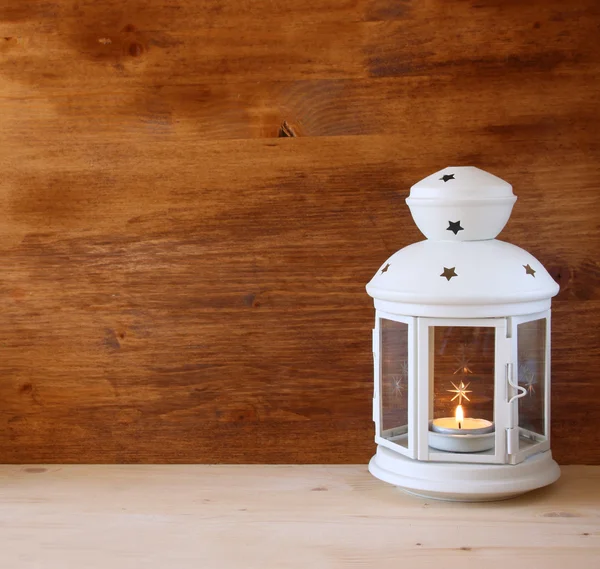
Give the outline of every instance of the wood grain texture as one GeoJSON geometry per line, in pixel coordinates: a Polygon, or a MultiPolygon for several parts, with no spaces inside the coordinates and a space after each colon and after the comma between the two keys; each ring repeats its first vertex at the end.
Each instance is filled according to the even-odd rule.
{"type": "Polygon", "coordinates": [[[381,262],[400,247],[421,239],[403,201],[411,184],[449,163],[480,166],[512,182],[519,199],[502,238],[527,249],[542,261],[561,285],[553,321],[553,449],[559,462],[600,464],[600,387],[595,374],[600,358],[599,214],[600,146],[600,7],[594,0],[468,1],[327,0],[269,1],[151,0],[3,1],[0,7],[0,252],[0,461],[13,462],[366,462],[372,452],[370,331],[374,312],[363,288],[381,262]]]}
{"type": "Polygon", "coordinates": [[[410,496],[372,477],[363,466],[159,466],[137,465],[54,466],[0,467],[0,544],[3,562],[12,569],[82,567],[97,569],[113,566],[123,569],[178,567],[184,569],[204,567],[266,569],[378,567],[392,569],[407,563],[415,569],[454,565],[469,569],[504,569],[508,563],[516,569],[542,568],[561,569],[570,563],[579,569],[596,569],[600,550],[600,526],[599,467],[564,466],[561,479],[553,485],[512,500],[485,504],[447,503],[410,496]]]}

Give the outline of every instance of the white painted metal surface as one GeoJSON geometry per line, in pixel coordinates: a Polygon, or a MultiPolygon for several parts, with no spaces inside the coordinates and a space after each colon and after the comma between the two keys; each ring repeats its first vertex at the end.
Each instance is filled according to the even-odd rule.
{"type": "MultiPolygon", "coordinates": [[[[367,286],[367,292],[373,297],[378,319],[384,317],[410,323],[410,337],[408,390],[410,445],[406,449],[394,443],[395,432],[381,432],[381,366],[377,366],[374,412],[378,450],[370,465],[370,471],[377,477],[419,494],[454,500],[485,500],[507,497],[549,484],[558,478],[559,470],[549,451],[549,352],[550,346],[549,323],[546,329],[545,348],[545,438],[526,430],[518,423],[518,403],[525,390],[516,384],[518,324],[542,318],[549,320],[550,299],[558,293],[559,287],[539,261],[523,249],[495,239],[508,220],[516,199],[510,184],[477,168],[458,167],[443,169],[414,185],[407,201],[414,219],[427,240],[407,246],[390,257],[380,268],[367,286]],[[435,327],[491,327],[495,329],[494,372],[494,448],[478,452],[443,452],[429,445],[434,397],[433,334],[435,327]]],[[[382,345],[377,326],[374,341],[374,360],[380,363],[382,345]]]]}

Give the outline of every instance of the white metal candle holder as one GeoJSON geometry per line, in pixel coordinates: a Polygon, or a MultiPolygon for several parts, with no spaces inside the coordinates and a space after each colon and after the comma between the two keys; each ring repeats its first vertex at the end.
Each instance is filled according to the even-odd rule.
{"type": "Polygon", "coordinates": [[[373,342],[375,384],[373,413],[378,449],[368,468],[374,476],[412,493],[449,500],[476,501],[511,497],[553,483],[561,473],[550,452],[550,300],[560,289],[538,260],[521,248],[495,239],[507,222],[516,199],[508,182],[475,167],[447,167],[414,185],[406,201],[417,226],[427,239],[401,249],[384,263],[366,287],[374,302],[376,314],[373,342]]]}

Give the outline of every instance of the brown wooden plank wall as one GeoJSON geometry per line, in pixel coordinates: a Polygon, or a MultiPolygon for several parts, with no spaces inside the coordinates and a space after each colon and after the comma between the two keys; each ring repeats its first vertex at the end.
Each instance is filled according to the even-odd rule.
{"type": "Polygon", "coordinates": [[[370,331],[373,311],[363,286],[390,253],[420,238],[403,201],[411,184],[441,167],[466,164],[482,167],[512,182],[519,199],[503,238],[526,248],[546,264],[562,286],[553,321],[553,449],[562,463],[600,463],[600,402],[599,359],[600,3],[589,0],[1,0],[0,11],[0,462],[366,462],[372,452],[370,331]]]}

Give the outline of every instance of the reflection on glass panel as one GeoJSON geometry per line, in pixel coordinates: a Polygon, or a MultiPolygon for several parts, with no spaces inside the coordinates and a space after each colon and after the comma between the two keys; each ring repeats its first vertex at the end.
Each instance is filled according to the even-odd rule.
{"type": "Polygon", "coordinates": [[[527,390],[527,395],[518,399],[520,440],[519,444],[521,449],[526,448],[533,441],[543,440],[546,435],[545,430],[545,396],[546,340],[546,318],[519,324],[517,328],[518,356],[518,384],[527,390]]]}
{"type": "Polygon", "coordinates": [[[493,455],[495,445],[494,434],[495,327],[438,327],[433,330],[433,342],[430,348],[430,375],[433,379],[432,386],[433,399],[430,409],[431,432],[429,438],[429,446],[438,451],[459,452],[487,452],[493,455]],[[463,438],[457,435],[478,435],[463,438]]]}
{"type": "Polygon", "coordinates": [[[407,448],[408,446],[408,324],[384,319],[380,319],[381,335],[381,402],[382,406],[381,427],[381,436],[407,448]]]}

